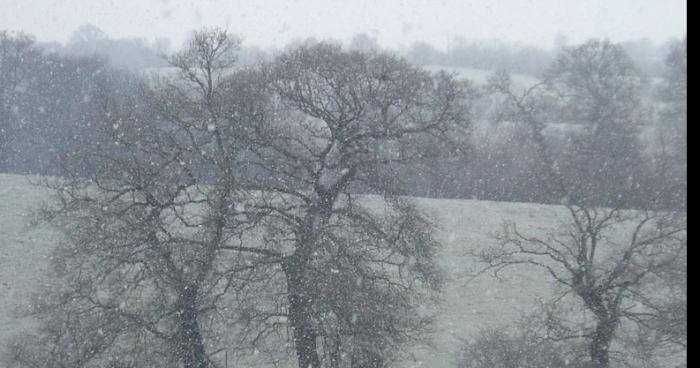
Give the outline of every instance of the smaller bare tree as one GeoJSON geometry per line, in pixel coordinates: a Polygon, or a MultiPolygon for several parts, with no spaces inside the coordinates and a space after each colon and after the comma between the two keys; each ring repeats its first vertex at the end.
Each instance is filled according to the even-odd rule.
{"type": "MultiPolygon", "coordinates": [[[[575,303],[594,316],[592,322],[579,321],[583,326],[567,327],[567,320],[556,320],[556,326],[549,333],[552,339],[584,338],[588,343],[589,356],[594,368],[606,368],[610,366],[612,344],[619,337],[623,326],[636,326],[670,338],[665,341],[678,346],[685,344],[684,328],[687,318],[681,313],[674,313],[674,307],[682,303],[683,296],[666,286],[672,271],[686,267],[686,221],[684,215],[644,211],[624,211],[617,209],[599,209],[572,205],[567,207],[570,221],[557,230],[541,235],[525,234],[513,224],[506,224],[498,237],[499,243],[479,253],[479,257],[495,275],[505,268],[516,265],[525,265],[543,269],[560,288],[552,304],[575,303]],[[681,327],[667,333],[658,328],[659,321],[670,321],[681,327]],[[661,303],[670,298],[676,298],[677,303],[661,303]]],[[[669,347],[668,343],[656,347],[669,347]]]]}
{"type": "Polygon", "coordinates": [[[60,177],[43,179],[42,184],[54,193],[56,201],[46,206],[41,219],[59,226],[62,237],[54,251],[50,276],[53,282],[30,313],[41,321],[38,334],[27,336],[11,347],[10,363],[21,367],[118,367],[164,367],[207,368],[217,365],[217,353],[231,349],[226,339],[230,322],[236,318],[230,307],[233,291],[241,284],[255,277],[256,259],[240,257],[243,231],[256,225],[241,213],[246,194],[238,184],[233,159],[239,152],[232,130],[220,124],[219,117],[222,106],[240,108],[245,105],[244,97],[222,89],[222,80],[235,59],[236,38],[216,29],[195,32],[183,50],[170,59],[180,73],[176,78],[155,80],[152,84],[138,83],[132,94],[123,96],[108,91],[92,101],[101,112],[96,117],[96,140],[87,142],[62,169],[60,177]]]}

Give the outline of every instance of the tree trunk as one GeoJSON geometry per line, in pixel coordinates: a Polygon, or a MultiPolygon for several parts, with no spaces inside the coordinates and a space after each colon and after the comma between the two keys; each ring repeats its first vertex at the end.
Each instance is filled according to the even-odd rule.
{"type": "Polygon", "coordinates": [[[310,313],[313,303],[312,298],[303,291],[306,287],[303,275],[303,269],[299,263],[299,258],[293,255],[285,265],[285,271],[287,280],[289,311],[289,320],[293,330],[293,338],[298,361],[299,368],[320,368],[321,366],[317,348],[317,333],[313,326],[310,313]]]}
{"type": "Polygon", "coordinates": [[[182,310],[181,308],[180,322],[181,334],[178,348],[184,368],[207,368],[208,364],[200,328],[198,324],[198,314],[196,304],[197,288],[191,286],[184,289],[181,296],[182,310]]]}
{"type": "Polygon", "coordinates": [[[353,356],[351,359],[351,368],[385,368],[386,366],[383,358],[379,355],[373,352],[367,351],[362,351],[359,356],[353,356]]]}
{"type": "Polygon", "coordinates": [[[590,343],[589,348],[590,356],[595,368],[608,368],[610,364],[609,357],[609,349],[613,336],[616,322],[607,318],[605,319],[599,319],[593,338],[590,343]]]}
{"type": "Polygon", "coordinates": [[[10,144],[9,135],[10,133],[9,118],[4,110],[3,101],[0,100],[0,173],[9,173],[9,142],[10,144]]]}
{"type": "Polygon", "coordinates": [[[340,336],[328,337],[328,352],[329,368],[341,368],[341,351],[340,353],[341,340],[340,336]]]}

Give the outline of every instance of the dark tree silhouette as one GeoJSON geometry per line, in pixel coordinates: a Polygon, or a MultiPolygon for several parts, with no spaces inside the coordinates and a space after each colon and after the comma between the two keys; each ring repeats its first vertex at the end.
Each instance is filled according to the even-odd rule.
{"type": "Polygon", "coordinates": [[[646,328],[661,320],[672,321],[678,328],[671,334],[676,337],[684,335],[682,325],[687,319],[681,314],[671,312],[666,303],[660,301],[677,295],[674,288],[668,288],[665,274],[686,266],[686,220],[678,214],[646,211],[622,211],[618,209],[598,209],[571,205],[567,209],[571,221],[563,223],[561,228],[541,236],[524,233],[514,224],[507,224],[499,238],[500,244],[480,253],[479,258],[488,264],[487,268],[497,274],[503,268],[515,265],[527,265],[544,270],[561,288],[561,294],[555,298],[555,303],[565,303],[570,295],[579,303],[581,308],[593,314],[594,318],[592,324],[582,326],[583,333],[573,327],[569,328],[566,321],[560,321],[551,332],[553,339],[584,338],[589,342],[589,358],[596,368],[610,367],[610,349],[623,322],[627,321],[646,328]]]}
{"type": "Polygon", "coordinates": [[[277,260],[284,276],[285,299],[281,303],[292,330],[299,367],[340,366],[342,357],[356,367],[382,367],[402,344],[417,338],[430,322],[429,314],[418,310],[419,300],[427,299],[441,280],[433,262],[437,244],[432,235],[432,224],[408,200],[395,197],[400,191],[400,180],[391,173],[392,165],[410,161],[414,156],[400,151],[401,144],[426,134],[446,134],[452,126],[464,124],[467,94],[464,86],[444,74],[432,76],[395,57],[384,54],[342,51],[338,46],[320,44],[287,51],[266,69],[273,95],[269,115],[256,126],[250,137],[253,167],[260,172],[258,188],[265,192],[254,206],[267,215],[270,260],[277,260]],[[383,194],[385,207],[378,211],[372,210],[353,193],[367,191],[383,194]]]}

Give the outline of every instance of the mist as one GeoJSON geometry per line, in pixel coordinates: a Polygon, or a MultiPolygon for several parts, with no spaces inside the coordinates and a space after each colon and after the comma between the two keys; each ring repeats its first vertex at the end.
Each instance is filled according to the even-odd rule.
{"type": "Polygon", "coordinates": [[[621,1],[614,2],[506,1],[491,4],[466,1],[300,1],[240,2],[167,0],[153,1],[0,2],[0,174],[0,363],[2,367],[213,368],[227,367],[372,368],[408,367],[455,368],[525,367],[615,368],[620,367],[687,368],[687,12],[685,2],[621,1]]]}

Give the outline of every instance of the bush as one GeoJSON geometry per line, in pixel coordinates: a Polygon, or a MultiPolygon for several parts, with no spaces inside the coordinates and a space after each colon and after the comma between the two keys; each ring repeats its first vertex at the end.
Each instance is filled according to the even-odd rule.
{"type": "Polygon", "coordinates": [[[505,329],[489,329],[481,331],[475,338],[465,342],[457,362],[457,368],[557,368],[561,367],[576,368],[584,368],[585,364],[579,363],[574,353],[566,353],[572,350],[567,346],[538,338],[531,334],[521,331],[512,333],[505,329]]]}

